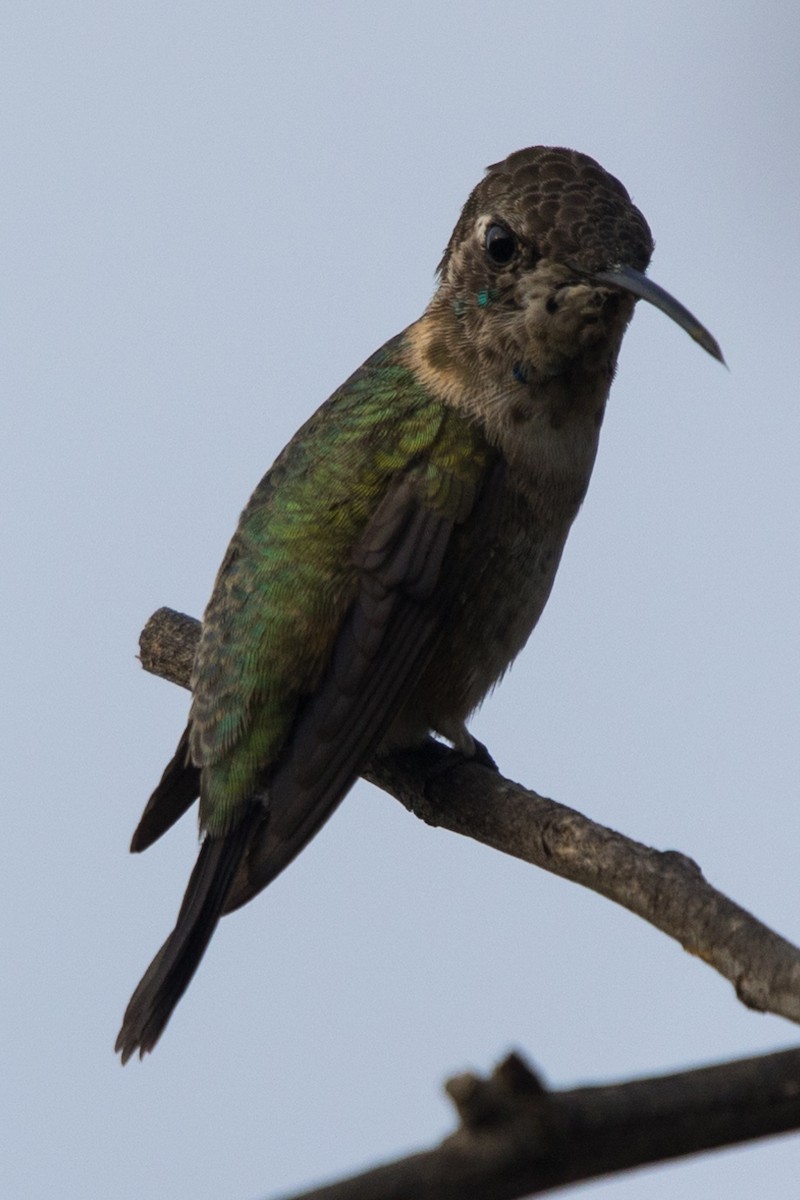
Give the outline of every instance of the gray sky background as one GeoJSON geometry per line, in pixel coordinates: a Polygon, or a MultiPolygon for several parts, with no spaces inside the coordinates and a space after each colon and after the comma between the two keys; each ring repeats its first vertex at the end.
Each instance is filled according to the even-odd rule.
{"type": "MultiPolygon", "coordinates": [[[[4,846],[2,881],[3,1194],[18,1197],[245,1200],[324,1179],[429,1143],[452,1127],[439,1082],[464,1067],[487,1069],[512,1046],[524,1051],[555,1087],[671,1070],[797,1043],[797,1029],[740,1007],[728,985],[657,932],[594,895],[416,821],[384,795],[360,784],[311,847],[262,897],[224,925],[154,1055],[123,1070],[111,1051],[124,1006],[144,967],[171,926],[196,850],[191,818],[140,859],[127,855],[128,838],[183,726],[187,694],[141,672],[135,657],[140,626],[162,603],[200,615],[241,506],[294,429],[372,350],[420,314],[432,291],[434,269],[462,203],[488,163],[533,142],[575,145],[621,178],[651,223],[658,245],[650,273],[705,320],[724,346],[728,374],[658,312],[641,305],[625,343],[588,499],[571,538],[550,605],[529,647],[473,724],[506,773],[647,843],[690,853],[718,885],[788,937],[798,940],[800,527],[797,262],[800,255],[800,23],[796,3],[291,3],[31,3],[4,6],[1,41],[3,514],[4,846]]],[[[787,1138],[579,1189],[570,1195],[658,1200],[676,1195],[797,1197],[798,1139],[787,1138]]]]}

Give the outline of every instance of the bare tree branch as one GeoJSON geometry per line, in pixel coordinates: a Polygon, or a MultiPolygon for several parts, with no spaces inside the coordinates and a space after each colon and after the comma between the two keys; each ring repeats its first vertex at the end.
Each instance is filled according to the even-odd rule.
{"type": "MultiPolygon", "coordinates": [[[[708,884],[697,864],[679,852],[653,850],[509,780],[485,766],[462,759],[432,739],[420,749],[375,760],[363,774],[428,823],[460,833],[598,892],[651,923],[709,964],[733,984],[740,1000],[747,1006],[800,1022],[800,951],[708,884]]],[[[143,668],[187,688],[201,623],[164,607],[152,615],[139,640],[143,668]]]]}
{"type": "Polygon", "coordinates": [[[487,1081],[470,1075],[456,1077],[446,1085],[461,1117],[461,1127],[437,1147],[283,1200],[465,1200],[506,1200],[538,1194],[569,1184],[798,1128],[800,1124],[800,1049],[655,1078],[560,1092],[548,1092],[516,1054],[502,1062],[487,1081]]]}
{"type": "MultiPolygon", "coordinates": [[[[516,1054],[507,1058],[486,1081],[468,1073],[450,1080],[446,1087],[460,1116],[460,1129],[434,1148],[285,1200],[478,1200],[511,1200],[647,1164],[800,1128],[800,1049],[656,1078],[550,1093],[516,1054]]],[[[706,883],[698,865],[681,853],[652,850],[508,780],[486,765],[467,761],[431,739],[422,748],[374,760],[363,774],[427,822],[458,832],[594,890],[644,918],[710,964],[734,984],[739,997],[746,1005],[800,1021],[800,951],[706,883]]],[[[140,638],[141,661],[146,670],[187,687],[201,624],[164,607],[152,616],[140,638]]]]}

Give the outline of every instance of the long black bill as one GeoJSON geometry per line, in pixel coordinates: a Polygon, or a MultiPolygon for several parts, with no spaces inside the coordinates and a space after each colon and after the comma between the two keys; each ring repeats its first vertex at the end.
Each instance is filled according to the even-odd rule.
{"type": "Polygon", "coordinates": [[[641,272],[627,265],[618,265],[608,270],[592,272],[592,280],[613,285],[649,302],[669,316],[711,355],[724,365],[725,361],[718,342],[693,314],[664,289],[650,279],[641,272]]]}

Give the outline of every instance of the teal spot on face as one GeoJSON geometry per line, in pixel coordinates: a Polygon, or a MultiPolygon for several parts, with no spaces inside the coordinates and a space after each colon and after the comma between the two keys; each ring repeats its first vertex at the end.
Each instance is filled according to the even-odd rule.
{"type": "Polygon", "coordinates": [[[463,298],[459,298],[454,301],[453,307],[456,317],[462,317],[466,310],[466,303],[463,298]]]}
{"type": "Polygon", "coordinates": [[[479,307],[484,308],[490,304],[492,296],[489,289],[482,289],[477,295],[476,299],[479,307]]]}

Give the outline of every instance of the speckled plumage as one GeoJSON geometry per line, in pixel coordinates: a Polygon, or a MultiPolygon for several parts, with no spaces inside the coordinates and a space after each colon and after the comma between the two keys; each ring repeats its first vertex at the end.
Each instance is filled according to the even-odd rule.
{"type": "Polygon", "coordinates": [[[650,230],[623,187],[592,160],[574,151],[535,146],[494,165],[468,198],[440,265],[438,289],[422,318],[372,356],[299,430],[251,497],[220,569],[206,613],[193,675],[193,700],[187,729],[134,834],[133,849],[145,849],[200,795],[201,851],[173,932],[149,968],[128,1006],[116,1047],[124,1059],[152,1048],[196,968],[220,915],[251,899],[300,851],[338,804],[372,752],[415,744],[434,730],[467,754],[475,748],[464,723],[525,643],[549,595],[569,528],[585,495],[621,339],[638,295],[655,300],[714,353],[711,337],[670,299],[656,299],[641,276],[653,251],[650,230]]]}

